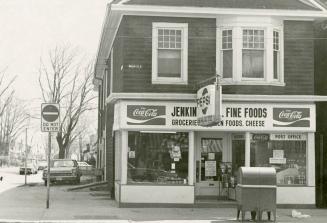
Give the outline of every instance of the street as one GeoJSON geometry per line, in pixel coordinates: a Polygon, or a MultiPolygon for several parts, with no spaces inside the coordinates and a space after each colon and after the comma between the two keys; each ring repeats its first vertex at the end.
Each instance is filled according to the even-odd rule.
{"type": "MultiPolygon", "coordinates": [[[[0,194],[12,188],[22,185],[24,185],[25,181],[25,175],[19,175],[19,167],[4,167],[0,168],[0,178],[2,175],[3,179],[0,183],[0,194]]],[[[33,174],[27,175],[27,183],[30,184],[41,183],[43,182],[42,177],[42,171],[38,171],[38,173],[37,174],[33,174]]]]}
{"type": "MultiPolygon", "coordinates": [[[[67,184],[55,184],[51,186],[50,199],[50,208],[46,210],[46,188],[43,184],[41,177],[41,171],[37,174],[28,176],[28,184],[24,187],[24,175],[18,175],[18,168],[1,168],[0,175],[4,177],[4,181],[0,182],[0,222],[24,222],[28,221],[57,222],[63,222],[67,221],[72,222],[122,222],[164,222],[168,223],[173,222],[196,222],[207,223],[230,222],[237,222],[235,208],[220,208],[216,207],[196,208],[119,208],[116,202],[110,198],[107,192],[103,191],[91,191],[88,189],[81,189],[73,191],[69,191],[68,189],[75,186],[67,184]]],[[[298,210],[305,214],[310,214],[309,218],[298,219],[291,216],[292,209],[278,209],[277,214],[277,222],[326,222],[327,214],[325,209],[306,209],[298,210]]],[[[247,222],[249,222],[249,214],[246,215],[247,222]]]]}

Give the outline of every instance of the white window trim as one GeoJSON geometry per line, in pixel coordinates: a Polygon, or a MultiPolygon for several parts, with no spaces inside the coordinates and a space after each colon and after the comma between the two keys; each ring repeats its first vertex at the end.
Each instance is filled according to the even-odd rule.
{"type": "MultiPolygon", "coordinates": [[[[220,65],[220,72],[219,74],[223,75],[223,53],[224,49],[222,49],[222,32],[228,30],[226,31],[231,30],[232,32],[232,48],[231,48],[233,56],[232,55],[233,62],[234,64],[234,39],[233,28],[231,27],[229,28],[222,28],[220,33],[218,37],[220,36],[219,40],[217,43],[218,44],[220,44],[220,49],[218,53],[219,55],[221,67],[220,65]]],[[[233,80],[234,72],[234,66],[232,66],[232,72],[233,70],[232,77],[224,78],[224,80],[232,81],[233,80]]],[[[223,79],[223,76],[222,77],[223,79]]]]}
{"type": "Polygon", "coordinates": [[[153,23],[152,26],[152,84],[182,84],[186,85],[188,82],[188,24],[186,23],[153,23]],[[162,77],[158,77],[158,52],[157,48],[158,44],[158,29],[161,28],[176,28],[181,29],[182,33],[181,57],[181,77],[179,78],[162,77]]]}
{"type": "Polygon", "coordinates": [[[217,18],[217,30],[216,34],[217,38],[216,45],[216,69],[218,74],[222,75],[223,70],[221,53],[222,41],[222,31],[228,29],[232,29],[233,41],[233,78],[222,78],[222,85],[262,85],[285,86],[284,79],[284,48],[283,21],[268,16],[264,16],[258,19],[258,17],[244,16],[236,16],[232,17],[222,16],[217,18]],[[242,69],[243,29],[255,29],[264,30],[265,45],[264,54],[264,78],[246,78],[242,77],[242,69]],[[279,80],[273,78],[273,31],[278,31],[280,36],[279,38],[280,42],[280,59],[279,80]]]}

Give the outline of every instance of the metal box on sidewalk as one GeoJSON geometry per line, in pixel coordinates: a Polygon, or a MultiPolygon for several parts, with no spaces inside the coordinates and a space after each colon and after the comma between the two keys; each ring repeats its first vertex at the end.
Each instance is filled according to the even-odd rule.
{"type": "Polygon", "coordinates": [[[238,177],[236,189],[237,211],[237,216],[239,219],[239,213],[242,212],[242,222],[244,219],[246,210],[256,214],[260,222],[262,214],[266,210],[269,219],[272,211],[274,215],[274,221],[276,221],[276,172],[275,168],[269,167],[240,167],[238,173],[238,177]]]}

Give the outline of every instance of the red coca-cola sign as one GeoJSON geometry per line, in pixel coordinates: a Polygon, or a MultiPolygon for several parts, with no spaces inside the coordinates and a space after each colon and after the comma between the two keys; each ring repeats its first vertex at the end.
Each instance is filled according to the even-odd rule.
{"type": "Polygon", "coordinates": [[[276,127],[310,127],[310,109],[308,108],[273,108],[273,126],[276,127]]]}
{"type": "Polygon", "coordinates": [[[166,121],[166,106],[162,106],[142,105],[127,105],[127,124],[130,125],[165,125],[166,121]]]}

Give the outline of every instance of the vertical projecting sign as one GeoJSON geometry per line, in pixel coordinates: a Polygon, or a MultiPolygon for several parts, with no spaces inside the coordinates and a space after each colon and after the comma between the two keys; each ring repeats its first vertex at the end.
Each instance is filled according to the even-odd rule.
{"type": "Polygon", "coordinates": [[[222,98],[221,91],[221,87],[220,85],[212,84],[214,85],[209,85],[199,89],[197,92],[197,119],[198,125],[203,126],[211,126],[215,125],[221,121],[221,105],[222,101],[221,96],[222,98]]]}

